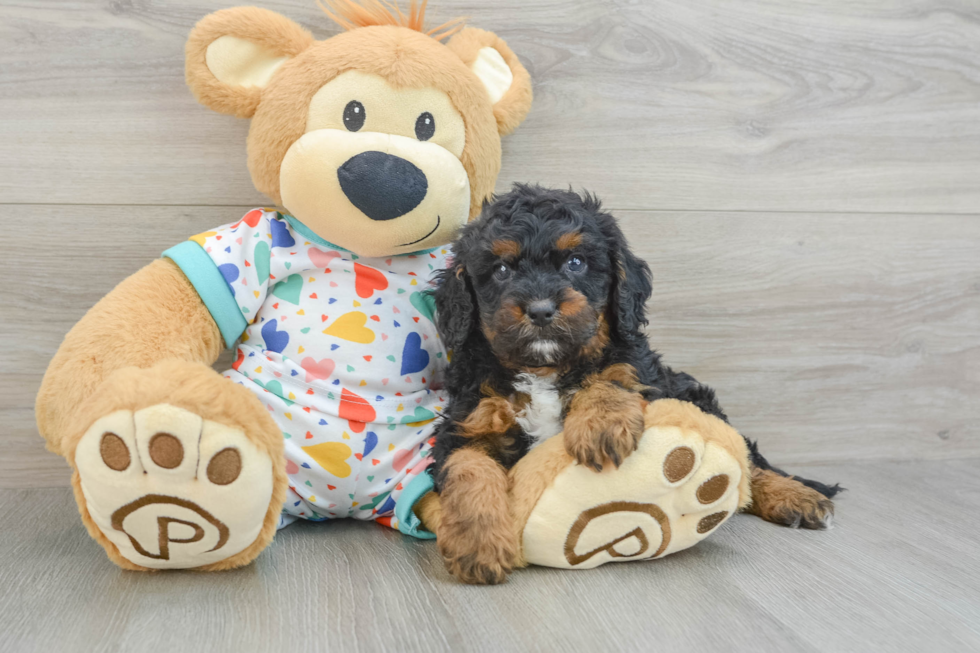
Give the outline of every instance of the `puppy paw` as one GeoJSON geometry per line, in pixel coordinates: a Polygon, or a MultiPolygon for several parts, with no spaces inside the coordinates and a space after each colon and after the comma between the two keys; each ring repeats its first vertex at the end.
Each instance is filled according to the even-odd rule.
{"type": "Polygon", "coordinates": [[[618,468],[627,457],[636,450],[644,429],[644,418],[641,399],[638,395],[607,384],[602,384],[602,388],[598,390],[593,386],[577,395],[564,422],[564,440],[566,451],[580,464],[600,472],[607,463],[618,468]]]}
{"type": "Polygon", "coordinates": [[[482,450],[471,448],[462,448],[453,453],[445,464],[442,473],[444,480],[440,494],[441,518],[437,532],[437,542],[448,571],[463,582],[474,584],[498,584],[504,582],[517,560],[518,542],[509,505],[507,476],[502,467],[482,450]]]}
{"type": "Polygon", "coordinates": [[[745,510],[770,522],[790,527],[823,530],[831,527],[834,515],[834,505],[832,501],[819,492],[804,485],[794,478],[782,476],[772,471],[755,468],[752,472],[751,486],[752,490],[752,504],[745,510]]]}
{"type": "Polygon", "coordinates": [[[443,522],[441,526],[437,541],[447,569],[455,577],[466,584],[477,584],[494,585],[503,583],[514,567],[517,556],[517,542],[509,529],[494,528],[489,531],[479,528],[474,523],[468,526],[443,522]]]}

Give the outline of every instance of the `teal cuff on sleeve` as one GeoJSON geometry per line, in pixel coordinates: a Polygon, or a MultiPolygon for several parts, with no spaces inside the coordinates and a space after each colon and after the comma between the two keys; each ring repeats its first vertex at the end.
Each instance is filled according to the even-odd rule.
{"type": "Polygon", "coordinates": [[[188,240],[165,251],[162,256],[174,261],[193,285],[218,326],[227,346],[231,348],[244,331],[248,324],[227,283],[214,262],[198,242],[188,240]]]}
{"type": "Polygon", "coordinates": [[[415,504],[426,494],[434,488],[434,480],[426,469],[413,479],[404,489],[395,506],[395,515],[398,521],[398,528],[401,533],[421,539],[436,539],[436,534],[426,530],[413,510],[415,504]]]}

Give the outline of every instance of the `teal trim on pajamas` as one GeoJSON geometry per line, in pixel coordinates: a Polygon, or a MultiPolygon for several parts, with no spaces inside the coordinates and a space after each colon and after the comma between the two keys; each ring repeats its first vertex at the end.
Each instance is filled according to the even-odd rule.
{"type": "Polygon", "coordinates": [[[298,233],[311,242],[318,245],[343,252],[351,253],[350,251],[327,241],[315,233],[308,227],[293,216],[288,214],[279,213],[286,221],[293,230],[298,233]]]}
{"type": "Polygon", "coordinates": [[[225,279],[212,259],[198,242],[188,240],[165,251],[162,256],[174,261],[192,284],[218,326],[227,346],[231,348],[245,330],[248,324],[225,279]]]}
{"type": "Polygon", "coordinates": [[[402,492],[395,507],[395,515],[398,521],[398,528],[401,533],[421,539],[436,539],[436,534],[426,530],[413,510],[415,504],[430,491],[434,489],[434,482],[429,472],[425,470],[409,482],[402,492]]]}

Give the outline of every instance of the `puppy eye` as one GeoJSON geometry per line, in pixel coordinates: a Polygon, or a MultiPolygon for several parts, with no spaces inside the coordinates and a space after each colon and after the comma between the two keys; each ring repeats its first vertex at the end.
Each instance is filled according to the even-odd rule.
{"type": "Polygon", "coordinates": [[[574,256],[567,260],[565,264],[565,268],[570,272],[583,272],[586,268],[586,264],[580,257],[574,256]]]}
{"type": "Polygon", "coordinates": [[[364,124],[366,116],[364,106],[358,100],[352,100],[346,106],[344,110],[343,117],[344,124],[347,129],[352,132],[357,132],[364,124]]]}
{"type": "Polygon", "coordinates": [[[427,141],[435,134],[435,120],[431,113],[425,112],[418,116],[415,126],[415,134],[420,141],[427,141]]]}
{"type": "Polygon", "coordinates": [[[496,279],[501,281],[504,280],[510,276],[511,270],[509,266],[503,263],[497,265],[494,271],[494,276],[496,279]]]}

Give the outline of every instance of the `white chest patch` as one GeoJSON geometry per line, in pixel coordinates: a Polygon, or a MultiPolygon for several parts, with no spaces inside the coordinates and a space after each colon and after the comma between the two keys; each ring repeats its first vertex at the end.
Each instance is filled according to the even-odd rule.
{"type": "Polygon", "coordinates": [[[561,408],[561,401],[554,383],[556,379],[555,375],[544,377],[529,373],[518,374],[514,387],[517,392],[527,394],[530,398],[529,402],[516,416],[516,420],[522,428],[533,440],[532,448],[546,439],[558,434],[562,431],[561,408]]]}

